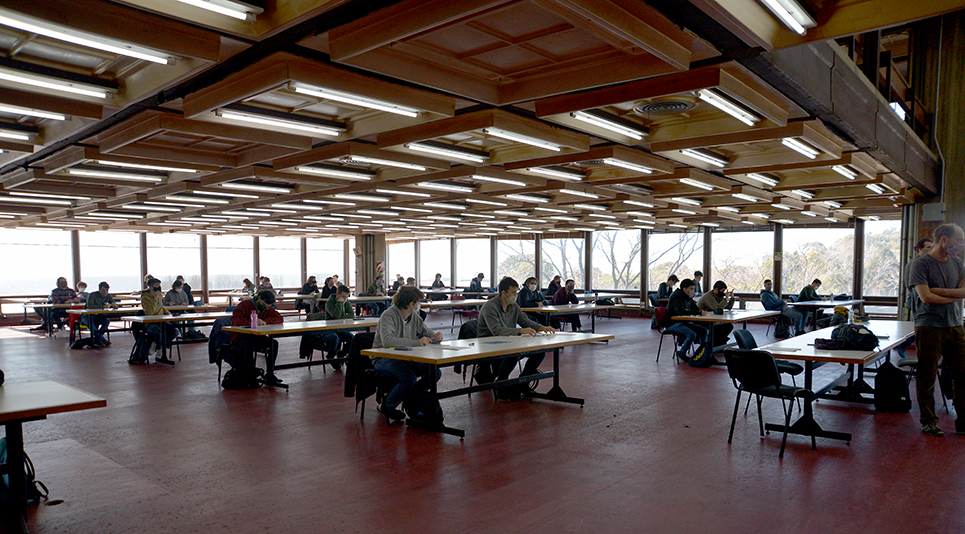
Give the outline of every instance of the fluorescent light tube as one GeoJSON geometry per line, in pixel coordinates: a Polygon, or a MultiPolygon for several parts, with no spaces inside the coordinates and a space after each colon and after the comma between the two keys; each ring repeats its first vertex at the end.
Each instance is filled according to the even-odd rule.
{"type": "Polygon", "coordinates": [[[143,175],[126,173],[120,173],[108,171],[100,171],[81,169],[72,169],[67,169],[67,173],[71,175],[89,177],[136,181],[157,182],[161,182],[163,178],[156,176],[143,175]]]}
{"type": "Polygon", "coordinates": [[[527,185],[526,183],[518,181],[502,178],[492,177],[480,175],[473,175],[472,178],[476,180],[502,184],[515,186],[522,187],[527,185]]]}
{"type": "Polygon", "coordinates": [[[136,169],[151,170],[165,172],[177,172],[194,173],[198,172],[197,170],[177,167],[172,167],[130,163],[107,160],[95,160],[97,164],[127,168],[136,169]]]}
{"type": "Polygon", "coordinates": [[[632,200],[624,200],[623,202],[630,205],[648,208],[653,208],[656,207],[652,204],[644,202],[632,200]]]}
{"type": "Polygon", "coordinates": [[[749,173],[744,176],[750,179],[754,180],[758,182],[772,187],[778,185],[778,180],[759,173],[749,173]]]}
{"type": "Polygon", "coordinates": [[[595,205],[577,203],[579,204],[573,204],[573,207],[580,209],[599,211],[606,211],[608,207],[595,205]]]}
{"type": "Polygon", "coordinates": [[[428,198],[432,196],[432,195],[421,193],[390,189],[376,189],[375,191],[378,193],[398,195],[411,196],[415,197],[428,198]]]}
{"type": "Polygon", "coordinates": [[[729,163],[729,161],[723,157],[692,149],[682,149],[681,152],[684,155],[719,167],[723,167],[729,163]]]}
{"type": "Polygon", "coordinates": [[[736,198],[750,202],[752,202],[756,203],[758,200],[757,198],[743,193],[737,193],[731,195],[735,198],[736,198]]]}
{"type": "Polygon", "coordinates": [[[422,204],[425,206],[434,207],[444,209],[463,210],[467,209],[465,206],[454,204],[439,202],[427,202],[422,204]]]}
{"type": "Polygon", "coordinates": [[[344,157],[340,161],[345,164],[360,163],[375,165],[381,165],[419,171],[425,171],[428,169],[425,166],[414,164],[378,158],[374,158],[365,156],[357,156],[353,155],[344,157]]]}
{"type": "Polygon", "coordinates": [[[755,123],[761,121],[759,117],[747,111],[741,107],[713,91],[708,89],[696,91],[699,98],[731,116],[750,126],[754,126],[755,123]]]}
{"type": "Polygon", "coordinates": [[[680,183],[708,191],[713,191],[714,187],[708,184],[695,180],[688,178],[683,178],[685,179],[680,179],[680,183]]]}
{"type": "Polygon", "coordinates": [[[582,180],[585,176],[585,174],[578,171],[572,171],[567,169],[561,168],[532,167],[527,169],[527,171],[537,174],[568,180],[582,180]]]}
{"type": "Polygon", "coordinates": [[[481,155],[473,154],[462,151],[417,143],[408,143],[403,145],[406,149],[442,156],[470,161],[476,163],[484,163],[488,158],[481,155]]]}
{"type": "Polygon", "coordinates": [[[791,191],[791,193],[795,194],[802,197],[806,199],[810,199],[814,196],[812,193],[805,191],[796,189],[791,191]]]}
{"type": "Polygon", "coordinates": [[[482,131],[484,134],[541,148],[558,152],[562,150],[559,145],[540,139],[512,132],[497,128],[484,128],[482,131]]]}
{"type": "Polygon", "coordinates": [[[0,112],[22,115],[61,121],[66,120],[66,116],[61,114],[43,111],[31,108],[26,108],[4,104],[0,104],[0,112]]]}
{"type": "Polygon", "coordinates": [[[843,165],[832,165],[832,170],[845,177],[850,180],[854,180],[859,174],[848,167],[843,165]]]}
{"type": "Polygon", "coordinates": [[[412,118],[416,118],[419,114],[419,110],[363,96],[325,88],[321,88],[297,83],[292,83],[290,87],[294,92],[299,93],[367,108],[379,110],[412,118]]]}
{"type": "Polygon", "coordinates": [[[876,184],[866,184],[866,188],[877,194],[881,194],[885,192],[884,188],[876,184]]]}
{"type": "Polygon", "coordinates": [[[569,113],[571,117],[581,121],[631,138],[635,140],[642,140],[645,133],[639,130],[634,129],[616,122],[583,111],[569,113]]]}
{"type": "Polygon", "coordinates": [[[392,200],[385,197],[359,194],[355,194],[343,193],[334,195],[334,197],[338,199],[355,201],[366,202],[389,202],[392,200]]]}
{"type": "Polygon", "coordinates": [[[810,159],[814,159],[820,152],[809,145],[793,138],[782,138],[782,144],[787,147],[801,154],[810,159]]]}
{"type": "Polygon", "coordinates": [[[577,190],[567,189],[560,189],[559,191],[560,193],[594,199],[598,199],[599,197],[598,195],[577,190]]]}
{"type": "Polygon", "coordinates": [[[701,202],[694,200],[686,198],[680,197],[672,197],[671,200],[680,203],[695,206],[700,206],[701,202]]]}
{"type": "Polygon", "coordinates": [[[465,193],[471,193],[475,191],[474,187],[438,182],[421,182],[417,185],[420,187],[445,191],[465,193]]]}
{"type": "Polygon", "coordinates": [[[621,160],[617,158],[604,158],[603,163],[605,164],[639,172],[646,174],[652,174],[652,169],[641,165],[621,160]]]}
{"type": "Polygon", "coordinates": [[[219,184],[222,188],[246,190],[279,194],[290,193],[291,189],[287,187],[256,184],[241,183],[235,182],[228,182],[219,184]]]}
{"type": "Polygon", "coordinates": [[[301,173],[325,176],[330,177],[363,180],[372,180],[371,174],[345,169],[346,170],[325,167],[303,166],[296,166],[294,170],[301,173]]]}
{"type": "Polygon", "coordinates": [[[511,194],[509,195],[505,195],[505,197],[511,199],[526,202],[543,203],[547,203],[550,199],[535,196],[531,195],[519,194],[511,194]]]}
{"type": "Polygon", "coordinates": [[[764,4],[778,19],[795,32],[802,36],[806,33],[806,29],[799,17],[805,21],[810,26],[814,26],[814,21],[806,13],[801,6],[797,4],[794,0],[761,0],[764,4]]]}
{"type": "Polygon", "coordinates": [[[327,127],[306,122],[272,117],[261,115],[255,113],[243,112],[223,108],[215,111],[215,115],[223,118],[255,124],[285,128],[316,134],[334,137],[338,137],[343,131],[332,127],[327,127]]]}
{"type": "Polygon", "coordinates": [[[94,86],[67,81],[62,79],[25,73],[16,70],[3,68],[5,69],[0,69],[0,80],[4,80],[17,83],[80,95],[103,99],[107,99],[109,95],[112,91],[94,86]]]}

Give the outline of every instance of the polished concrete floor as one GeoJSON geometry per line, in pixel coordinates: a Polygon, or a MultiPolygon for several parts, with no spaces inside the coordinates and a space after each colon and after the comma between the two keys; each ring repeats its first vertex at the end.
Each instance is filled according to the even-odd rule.
{"type": "MultiPolygon", "coordinates": [[[[723,368],[697,369],[675,364],[666,345],[659,363],[654,361],[658,338],[646,319],[598,320],[598,330],[617,336],[609,343],[565,349],[560,378],[567,394],[587,398],[585,407],[530,400],[497,403],[486,392],[442,401],[447,423],[467,430],[466,440],[386,424],[370,403],[363,422],[343,394],[342,372],[298,369],[279,372],[292,390],[222,391],[216,382],[217,368],[207,363],[206,344],[186,345],[177,367],[127,365],[132,337],[118,332],[108,350],[68,351],[65,339],[45,339],[16,328],[0,329],[0,365],[10,383],[54,379],[107,398],[108,408],[58,415],[25,425],[26,449],[59,505],[32,508],[27,525],[36,533],[231,532],[477,532],[741,532],[965,532],[965,436],[925,437],[919,431],[917,407],[909,414],[876,414],[872,407],[821,401],[814,409],[824,428],[854,432],[852,444],[819,439],[814,452],[808,438],[790,436],[784,460],[777,459],[781,435],[758,436],[755,409],[738,419],[733,445],[725,443],[736,391],[723,368]]],[[[782,408],[773,400],[764,404],[765,421],[778,421],[782,408]]],[[[282,359],[296,359],[297,339],[282,340],[282,359]]],[[[461,378],[446,368],[440,387],[461,385],[461,378]]],[[[942,427],[952,431],[954,416],[941,411],[942,427]]],[[[448,314],[430,316],[430,324],[450,323],[448,314]]],[[[764,325],[751,325],[752,332],[764,343],[764,325]]],[[[826,375],[841,369],[831,364],[818,371],[826,375]]]]}

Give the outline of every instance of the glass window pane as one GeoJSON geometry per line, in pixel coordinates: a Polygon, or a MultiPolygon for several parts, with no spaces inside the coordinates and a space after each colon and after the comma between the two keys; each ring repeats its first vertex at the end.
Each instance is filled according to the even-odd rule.
{"type": "Polygon", "coordinates": [[[0,264],[1,293],[5,295],[48,295],[55,286],[58,277],[66,277],[74,288],[70,233],[66,231],[28,230],[0,229],[0,254],[4,259],[0,264]]]}
{"type": "Polygon", "coordinates": [[[818,228],[788,229],[783,230],[783,276],[782,293],[797,295],[804,286],[816,278],[823,282],[819,290],[820,295],[837,294],[852,294],[854,229],[822,229],[818,228]]]}
{"type": "Polygon", "coordinates": [[[435,274],[441,274],[443,283],[449,286],[451,281],[451,240],[447,239],[438,239],[436,240],[424,240],[420,241],[420,281],[418,282],[420,286],[429,286],[435,281],[435,274]]]}
{"type": "Polygon", "coordinates": [[[901,221],[866,221],[865,228],[864,249],[863,294],[867,296],[898,296],[898,290],[900,267],[900,243],[901,221]]]}
{"type": "MultiPolygon", "coordinates": [[[[479,272],[488,273],[491,259],[490,239],[486,238],[456,239],[456,278],[455,285],[467,288],[471,281],[479,272]]],[[[484,287],[489,285],[484,282],[484,287]]]]}
{"type": "Polygon", "coordinates": [[[640,230],[610,230],[594,232],[593,267],[593,275],[592,284],[594,289],[639,289],[640,283],[640,264],[641,234],[640,230]]]}
{"type": "Polygon", "coordinates": [[[239,289],[243,287],[243,278],[253,278],[253,237],[240,235],[224,236],[210,235],[207,239],[208,246],[209,286],[211,290],[239,289]]]}
{"type": "Polygon", "coordinates": [[[649,249],[648,270],[650,274],[648,291],[656,291],[660,283],[665,282],[671,274],[675,274],[679,279],[692,278],[695,271],[701,270],[703,262],[703,233],[682,233],[650,234],[649,249]]]}
{"type": "Polygon", "coordinates": [[[513,278],[521,285],[527,277],[535,276],[535,240],[506,240],[500,239],[497,243],[497,272],[492,281],[492,285],[496,286],[501,279],[508,276],[513,278]]]}
{"type": "Polygon", "coordinates": [[[182,233],[172,234],[147,234],[148,272],[160,280],[164,289],[169,288],[179,274],[184,276],[186,283],[191,286],[196,298],[200,298],[200,293],[202,288],[200,252],[200,237],[197,235],[182,233]]]}
{"type": "Polygon", "coordinates": [[[344,266],[344,239],[338,238],[308,238],[307,243],[307,267],[309,276],[316,275],[320,288],[325,279],[337,274],[341,283],[345,283],[344,266]]]}
{"type": "Polygon", "coordinates": [[[139,234],[128,232],[80,232],[81,273],[90,288],[96,288],[100,281],[106,281],[110,284],[112,294],[128,293],[139,290],[144,286],[141,274],[139,234]]]}
{"type": "Polygon", "coordinates": [[[581,238],[564,238],[560,239],[542,239],[542,267],[541,280],[544,287],[552,280],[555,275],[560,275],[564,282],[568,279],[574,279],[577,288],[582,288],[584,284],[584,254],[585,240],[581,238]]]}
{"type": "Polygon", "coordinates": [[[723,280],[727,286],[737,292],[758,293],[763,286],[763,280],[773,278],[773,231],[757,231],[753,232],[712,232],[712,269],[710,273],[705,273],[709,278],[711,286],[716,280],[723,280]]]}
{"type": "Polygon", "coordinates": [[[301,276],[301,238],[295,237],[261,237],[259,241],[260,249],[260,265],[261,271],[260,276],[265,276],[269,278],[273,287],[277,289],[283,287],[288,288],[301,287],[304,282],[301,276]]]}
{"type": "Polygon", "coordinates": [[[386,285],[390,288],[398,273],[405,279],[415,276],[415,249],[414,242],[404,242],[402,243],[392,243],[387,246],[388,252],[387,256],[386,285]]]}

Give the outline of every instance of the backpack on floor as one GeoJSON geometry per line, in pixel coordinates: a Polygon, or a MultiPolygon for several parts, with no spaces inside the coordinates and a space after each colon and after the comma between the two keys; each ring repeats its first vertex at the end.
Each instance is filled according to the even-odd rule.
{"type": "Polygon", "coordinates": [[[875,377],[874,403],[876,411],[896,413],[906,413],[910,411],[912,406],[906,374],[889,362],[884,362],[877,370],[875,377]]]}
{"type": "Polygon", "coordinates": [[[151,342],[151,338],[146,335],[141,335],[136,338],[128,363],[131,365],[149,364],[149,354],[151,342]]]}
{"type": "Polygon", "coordinates": [[[263,387],[264,381],[264,370],[257,367],[248,367],[246,368],[233,368],[226,371],[222,379],[221,388],[232,390],[255,389],[263,387]]]}
{"type": "Polygon", "coordinates": [[[712,346],[710,347],[709,343],[702,343],[697,348],[692,358],[686,362],[687,364],[693,367],[704,368],[712,366],[714,361],[712,346]]]}
{"type": "Polygon", "coordinates": [[[786,338],[790,337],[790,319],[782,315],[778,315],[775,324],[775,329],[774,336],[778,338],[786,338]]]}
{"type": "MultiPolygon", "coordinates": [[[[37,503],[42,499],[46,499],[49,493],[48,488],[41,482],[35,479],[35,470],[32,462],[28,456],[24,452],[25,494],[28,505],[37,503]]],[[[5,474],[0,477],[0,504],[7,506],[11,504],[11,497],[9,487],[9,475],[5,474]]],[[[7,449],[7,437],[0,438],[0,464],[6,464],[8,460],[7,449]]]]}
{"type": "Polygon", "coordinates": [[[70,346],[71,349],[79,350],[80,349],[92,348],[93,346],[91,338],[81,338],[83,339],[78,339],[73,342],[70,346]]]}
{"type": "Polygon", "coordinates": [[[424,422],[436,424],[442,424],[444,418],[441,406],[437,399],[433,400],[427,388],[420,381],[412,388],[406,397],[403,402],[403,408],[408,418],[424,422]]]}

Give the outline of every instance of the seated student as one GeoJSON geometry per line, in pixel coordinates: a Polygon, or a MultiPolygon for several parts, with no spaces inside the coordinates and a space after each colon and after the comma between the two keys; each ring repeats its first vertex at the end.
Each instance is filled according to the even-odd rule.
{"type": "MultiPolygon", "coordinates": [[[[275,299],[274,290],[269,289],[259,291],[253,298],[244,300],[235,308],[231,318],[231,326],[251,326],[251,315],[253,311],[257,313],[257,325],[276,324],[283,324],[283,318],[274,307],[275,299]]],[[[241,335],[236,333],[232,333],[231,343],[241,348],[247,356],[258,350],[267,350],[265,382],[269,384],[281,384],[282,380],[274,375],[274,366],[278,350],[278,340],[270,340],[273,345],[268,346],[269,338],[264,336],[241,335]]]]}
{"type": "MultiPolygon", "coordinates": [[[[817,293],[817,289],[823,284],[819,279],[814,279],[811,283],[803,287],[798,297],[798,302],[821,300],[821,296],[817,293]]],[[[801,310],[805,326],[806,325],[811,311],[804,309],[801,310]]],[[[815,310],[815,313],[819,319],[821,314],[820,310],[815,310]]]]}
{"type": "Polygon", "coordinates": [[[678,316],[696,316],[705,315],[693,300],[695,285],[694,281],[690,279],[685,279],[680,283],[680,287],[671,294],[668,306],[667,321],[665,326],[667,330],[685,335],[685,340],[676,356],[685,361],[689,359],[688,352],[693,342],[703,343],[707,341],[708,330],[704,327],[692,323],[677,321],[671,318],[678,316]]]}
{"type": "Polygon", "coordinates": [[[188,306],[187,298],[183,291],[183,282],[175,280],[172,284],[171,289],[163,296],[162,303],[165,307],[176,306],[188,306]]]}
{"type": "Polygon", "coordinates": [[[266,290],[270,290],[274,291],[273,287],[268,276],[263,276],[259,278],[259,282],[258,291],[266,290]]]}
{"type": "MultiPolygon", "coordinates": [[[[484,279],[484,273],[478,273],[478,275],[472,279],[468,288],[467,292],[474,293],[483,294],[482,280],[484,279]]],[[[481,295],[479,295],[473,295],[477,297],[481,295]]]]}
{"type": "MultiPolygon", "coordinates": [[[[176,277],[176,282],[182,283],[181,290],[188,306],[199,306],[203,304],[200,300],[193,297],[191,285],[190,287],[181,274],[176,277]]],[[[194,327],[194,322],[192,321],[184,324],[182,332],[186,338],[197,339],[205,338],[204,334],[203,334],[194,327]]],[[[186,311],[182,313],[191,313],[193,312],[186,311]]]]}
{"type": "MultiPolygon", "coordinates": [[[[556,332],[554,328],[543,326],[528,317],[517,303],[519,285],[513,278],[505,277],[498,284],[498,297],[490,299],[481,307],[478,319],[478,337],[530,335],[543,331],[556,332]]],[[[521,358],[508,356],[494,363],[483,363],[478,365],[475,375],[477,382],[486,383],[496,380],[506,380],[521,358]]],[[[496,398],[502,400],[516,400],[529,389],[526,383],[512,387],[502,388],[495,390],[496,398]]],[[[528,355],[526,364],[521,372],[521,376],[536,374],[543,359],[543,353],[528,355]]]]}
{"type": "Polygon", "coordinates": [[[336,280],[334,277],[327,277],[325,280],[321,289],[320,299],[327,299],[333,296],[337,293],[337,289],[336,280]]]}
{"type": "Polygon", "coordinates": [[[396,291],[401,287],[405,285],[405,280],[402,276],[401,274],[397,274],[396,279],[393,283],[392,287],[392,291],[396,291]]]}
{"type": "Polygon", "coordinates": [[[552,280],[547,287],[546,294],[547,298],[551,299],[562,286],[562,279],[560,275],[555,275],[552,280]]]}
{"type": "Polygon", "coordinates": [[[250,296],[254,294],[257,290],[257,288],[250,279],[244,277],[243,283],[243,287],[241,291],[250,296]]]}
{"type": "Polygon", "coordinates": [[[196,302],[196,299],[194,299],[191,286],[187,283],[182,275],[178,275],[175,280],[182,283],[182,291],[184,294],[188,305],[194,306],[202,304],[200,302],[196,302]]]}
{"type": "MultiPolygon", "coordinates": [[[[319,289],[317,285],[317,279],[314,275],[309,277],[298,292],[298,295],[313,295],[319,292],[319,289]]],[[[304,309],[310,314],[312,310],[312,306],[311,299],[300,299],[296,301],[296,310],[304,309]]]]}
{"type": "Polygon", "coordinates": [[[417,287],[415,278],[413,277],[408,277],[405,282],[405,286],[413,287],[417,287]]]}
{"type": "MultiPolygon", "coordinates": [[[[443,339],[441,332],[434,332],[426,326],[417,313],[424,295],[417,287],[401,287],[392,300],[392,305],[384,312],[379,320],[373,342],[373,348],[410,347],[424,346],[443,339]]],[[[374,358],[373,363],[376,370],[383,374],[397,379],[397,383],[378,406],[377,410],[390,420],[404,420],[406,416],[398,407],[414,387],[424,387],[417,384],[418,380],[426,375],[430,367],[426,364],[386,358],[374,358]]],[[[435,380],[441,379],[441,372],[437,369],[435,380]]]]}
{"type": "Polygon", "coordinates": [[[693,279],[695,283],[695,294],[694,292],[695,298],[699,298],[703,295],[702,288],[702,281],[703,275],[702,271],[694,271],[694,277],[693,279]]]}
{"type": "MultiPolygon", "coordinates": [[[[51,292],[48,303],[55,304],[78,304],[83,302],[74,290],[68,287],[67,278],[61,277],[56,282],[57,286],[51,292]]],[[[53,326],[59,325],[62,326],[69,315],[66,308],[50,308],[48,315],[49,320],[53,326]]]]}
{"type": "Polygon", "coordinates": [[[339,275],[335,274],[333,274],[332,277],[334,286],[336,287],[339,285],[340,285],[339,279],[339,275]]]}
{"type": "MultiPolygon", "coordinates": [[[[377,275],[372,284],[370,284],[363,296],[385,296],[386,294],[384,287],[384,279],[383,275],[377,275]]],[[[384,301],[372,301],[364,304],[365,307],[374,310],[374,315],[379,316],[385,311],[386,305],[384,301]]]]}
{"type": "MultiPolygon", "coordinates": [[[[441,273],[436,273],[435,278],[430,287],[432,289],[441,289],[447,287],[442,280],[442,276],[441,273]]],[[[436,301],[446,300],[447,296],[442,293],[434,293],[430,292],[428,295],[429,300],[436,301]]]]}
{"type": "MultiPolygon", "coordinates": [[[[772,290],[772,281],[769,279],[764,281],[764,288],[760,293],[761,302],[765,310],[772,311],[781,311],[781,316],[788,319],[794,326],[794,336],[803,334],[805,331],[804,315],[798,310],[791,307],[772,290]]],[[[778,328],[775,329],[775,337],[790,337],[786,323],[779,323],[778,328]],[[785,324],[784,328],[780,328],[781,324],[785,324]]]]}
{"type": "Polygon", "coordinates": [[[78,298],[81,299],[79,302],[85,302],[89,296],[89,292],[87,290],[88,284],[83,281],[79,281],[76,285],[76,293],[78,298]]]}
{"type": "Polygon", "coordinates": [[[676,275],[671,274],[666,281],[659,284],[658,289],[657,295],[657,299],[669,299],[674,291],[674,285],[680,281],[676,275]]]}
{"type": "MultiPolygon", "coordinates": [[[[97,348],[109,346],[110,342],[105,339],[104,335],[107,331],[110,322],[107,316],[100,315],[88,315],[84,317],[92,338],[92,345],[97,348]]],[[[116,309],[117,305],[109,293],[109,284],[105,281],[101,281],[98,286],[98,291],[90,295],[87,299],[85,309],[91,310],[116,309]]]]}
{"type": "MultiPolygon", "coordinates": [[[[522,308],[527,308],[540,307],[544,306],[544,297],[538,290],[538,285],[536,277],[530,277],[525,280],[522,288],[520,288],[517,294],[517,304],[522,308]]],[[[539,324],[545,326],[548,322],[545,314],[525,312],[528,317],[539,324]]]]}
{"type": "MultiPolygon", "coordinates": [[[[573,279],[568,279],[564,287],[557,291],[552,300],[552,305],[556,305],[579,304],[579,301],[574,292],[575,282],[573,279]]],[[[581,320],[579,314],[569,314],[567,315],[561,315],[551,316],[550,323],[553,328],[560,329],[560,319],[566,320],[570,322],[574,331],[581,330],[581,320]]]]}
{"type": "MultiPolygon", "coordinates": [[[[698,307],[702,312],[713,313],[715,309],[724,309],[728,310],[732,309],[734,303],[733,290],[728,290],[726,285],[723,281],[718,280],[714,284],[711,292],[704,294],[698,301],[698,307]]],[[[729,323],[719,323],[713,325],[714,331],[714,339],[716,344],[722,344],[733,330],[733,325],[729,323]]]]}
{"type": "MultiPolygon", "coordinates": [[[[314,349],[320,347],[327,353],[327,359],[342,358],[350,352],[354,336],[353,332],[346,330],[335,330],[322,332],[312,332],[303,335],[299,354],[300,358],[308,358],[314,349]],[[339,345],[343,345],[343,349],[338,351],[339,345]]],[[[343,285],[338,288],[336,295],[331,297],[326,301],[324,310],[308,314],[306,320],[310,321],[323,320],[338,320],[355,318],[351,304],[347,302],[350,292],[349,288],[343,285]]],[[[332,368],[338,370],[342,366],[338,363],[333,363],[332,368]]]]}
{"type": "MultiPolygon", "coordinates": [[[[148,282],[148,288],[142,291],[140,295],[140,302],[144,315],[168,315],[169,313],[163,304],[163,295],[161,289],[161,280],[151,278],[148,282]]],[[[170,347],[176,336],[176,329],[174,325],[170,323],[152,323],[144,327],[144,331],[152,340],[152,347],[161,347],[163,343],[164,348],[170,347]]],[[[161,360],[161,357],[156,357],[156,360],[161,360]]],[[[152,352],[157,348],[149,351],[152,352]]]]}

